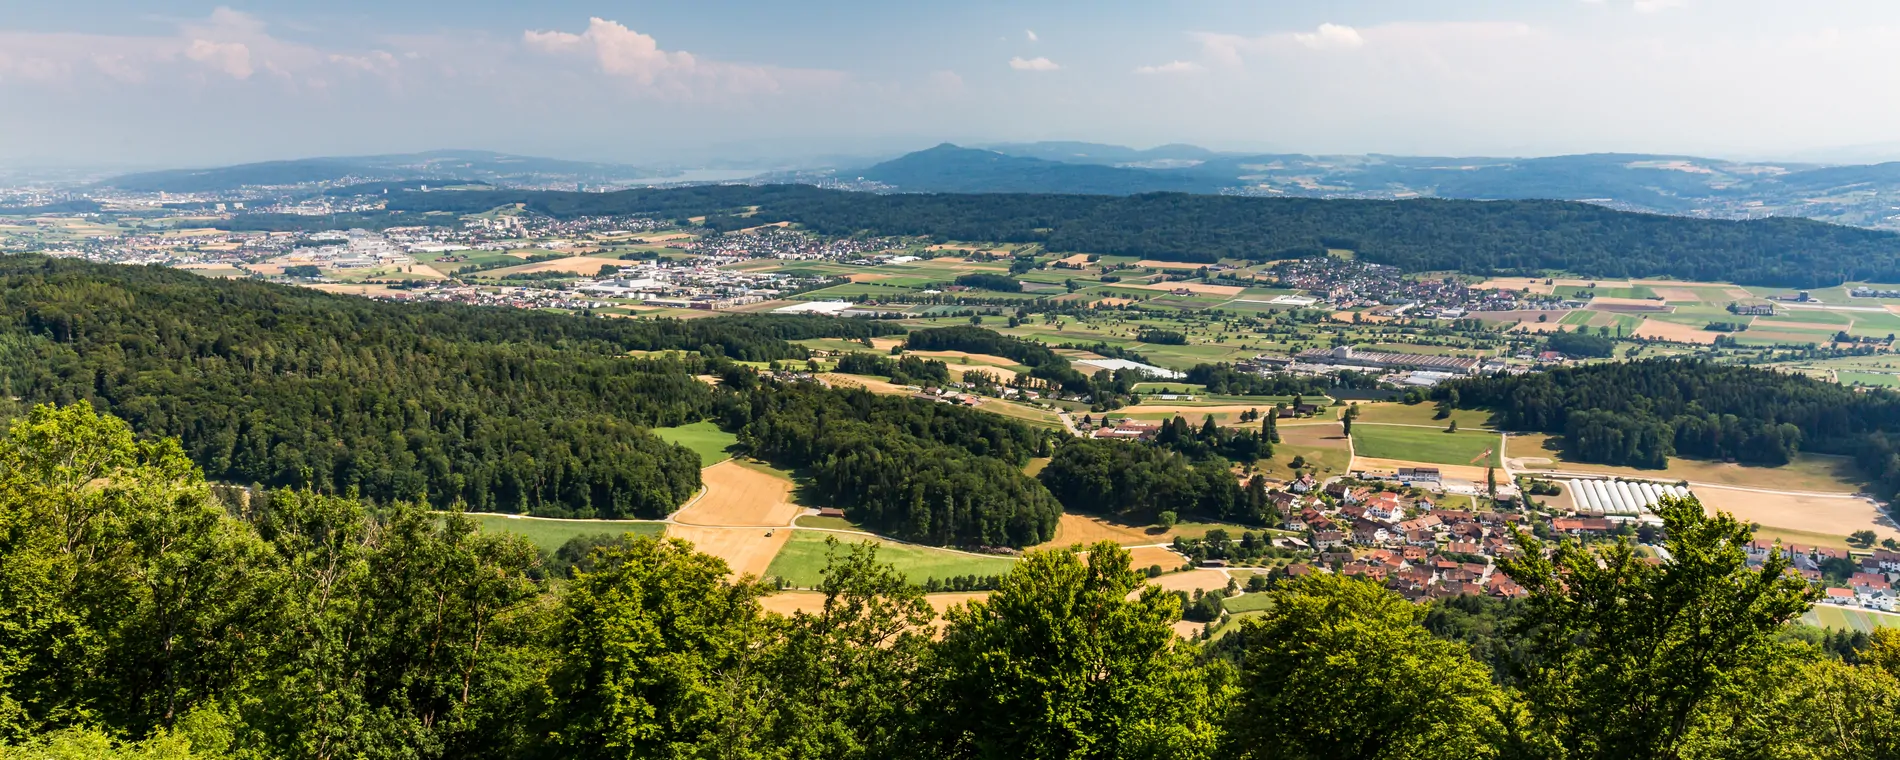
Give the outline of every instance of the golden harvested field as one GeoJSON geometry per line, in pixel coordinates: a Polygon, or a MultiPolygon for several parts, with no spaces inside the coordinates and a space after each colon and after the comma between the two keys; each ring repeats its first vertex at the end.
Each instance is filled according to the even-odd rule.
{"type": "Polygon", "coordinates": [[[532,273],[556,271],[585,276],[595,276],[604,265],[620,266],[627,263],[621,260],[584,256],[575,256],[565,258],[533,263],[493,270],[482,273],[485,277],[499,278],[512,274],[532,273]]]}
{"type": "Polygon", "coordinates": [[[1589,308],[1598,311],[1626,312],[1639,311],[1669,311],[1673,310],[1663,302],[1651,299],[1598,297],[1591,300],[1589,308]]]}
{"type": "Polygon", "coordinates": [[[818,376],[836,387],[859,387],[877,394],[896,395],[910,395],[916,392],[894,384],[874,378],[852,375],[846,375],[834,373],[823,373],[818,376]]]}
{"type": "Polygon", "coordinates": [[[324,292],[351,295],[371,297],[385,297],[397,292],[385,285],[373,284],[316,283],[304,286],[324,292]]]}
{"type": "Polygon", "coordinates": [[[1141,260],[1136,262],[1134,266],[1159,269],[1180,269],[1193,270],[1206,265],[1199,264],[1150,260],[1141,260]]]}
{"type": "Polygon", "coordinates": [[[1018,374],[1013,370],[1001,367],[975,364],[966,365],[948,364],[948,371],[960,381],[965,373],[972,372],[981,372],[989,374],[998,382],[1006,385],[1013,383],[1018,374]]]}
{"type": "Polygon", "coordinates": [[[1091,302],[1091,307],[1106,307],[1120,306],[1138,303],[1135,299],[1111,297],[1097,299],[1091,302]]]}
{"type": "Polygon", "coordinates": [[[873,273],[854,273],[845,278],[850,282],[855,283],[868,282],[887,279],[892,275],[873,273]]]}
{"type": "Polygon", "coordinates": [[[1489,323],[1517,322],[1522,323],[1537,323],[1540,316],[1544,317],[1547,323],[1556,323],[1569,314],[1569,310],[1512,310],[1504,311],[1473,312],[1470,316],[1489,323]]]}
{"type": "Polygon", "coordinates": [[[791,538],[793,531],[789,528],[766,529],[761,528],[715,527],[673,524],[667,526],[666,536],[690,541],[697,551],[718,557],[726,562],[733,577],[748,575],[762,577],[778,553],[791,538]]]}
{"type": "Polygon", "coordinates": [[[1138,547],[1130,550],[1131,557],[1130,566],[1138,570],[1157,565],[1166,570],[1170,570],[1178,568],[1188,560],[1183,556],[1163,547],[1138,547]]]}
{"type": "Polygon", "coordinates": [[[1191,593],[1194,589],[1208,590],[1225,588],[1228,582],[1228,577],[1217,569],[1197,569],[1185,572],[1170,573],[1147,581],[1149,585],[1153,585],[1169,591],[1187,591],[1191,593]]]}
{"type": "Polygon", "coordinates": [[[1758,523],[1766,527],[1775,527],[1843,537],[1860,530],[1872,530],[1882,538],[1900,538],[1900,530],[1896,530],[1891,520],[1883,518],[1873,503],[1861,498],[1847,496],[1791,495],[1701,486],[1696,486],[1691,489],[1709,511],[1726,511],[1745,521],[1758,523]]]}
{"type": "Polygon", "coordinates": [[[1654,319],[1644,319],[1635,332],[1635,336],[1677,342],[1709,345],[1713,343],[1715,338],[1725,333],[1705,330],[1686,325],[1654,319]]]}
{"type": "Polygon", "coordinates": [[[1060,259],[1054,262],[1072,266],[1083,266],[1089,263],[1088,254],[1075,254],[1060,259]]]}
{"type": "Polygon", "coordinates": [[[1036,548],[1061,548],[1076,544],[1088,545],[1107,540],[1125,546],[1159,543],[1169,540],[1165,532],[1148,533],[1148,527],[1128,525],[1107,520],[1100,517],[1065,512],[1060,516],[1055,536],[1052,540],[1036,548]]]}
{"type": "Polygon", "coordinates": [[[1203,629],[1205,628],[1206,624],[1198,622],[1186,620],[1179,620],[1171,625],[1173,632],[1179,637],[1183,639],[1192,639],[1198,636],[1203,629]]]}
{"type": "Polygon", "coordinates": [[[892,347],[899,346],[904,344],[904,338],[872,338],[872,344],[873,348],[879,351],[888,352],[892,347]]]}
{"type": "Polygon", "coordinates": [[[160,234],[160,238],[185,238],[219,236],[228,234],[222,230],[203,228],[185,228],[168,230],[160,234]]]}
{"type": "Polygon", "coordinates": [[[1216,285],[1201,283],[1173,282],[1156,282],[1146,284],[1134,285],[1133,287],[1150,290],[1169,291],[1184,289],[1197,294],[1215,295],[1231,297],[1239,295],[1244,291],[1243,287],[1216,285]]]}
{"type": "MultiPolygon", "coordinates": [[[[781,591],[759,599],[763,610],[789,616],[796,612],[818,613],[823,610],[824,595],[818,592],[802,591],[781,591]]],[[[951,607],[971,601],[986,599],[990,592],[956,592],[925,595],[925,599],[940,616],[951,607]]]]}
{"type": "Polygon", "coordinates": [[[1670,287],[1654,286],[1651,290],[1666,301],[1675,302],[1698,302],[1702,301],[1701,295],[1695,291],[1679,287],[1670,287]]]}
{"type": "MultiPolygon", "coordinates": [[[[1451,465],[1388,459],[1380,459],[1355,456],[1351,468],[1355,470],[1367,469],[1394,472],[1401,467],[1435,467],[1447,478],[1459,479],[1481,484],[1485,482],[1487,469],[1482,466],[1451,465]]],[[[1497,475],[1501,481],[1507,477],[1501,470],[1497,475]]]]}
{"type": "Polygon", "coordinates": [[[706,491],[690,505],[672,516],[676,522],[699,526],[789,526],[803,509],[791,501],[792,484],[789,480],[747,467],[733,459],[706,468],[701,472],[706,491]]]}
{"type": "Polygon", "coordinates": [[[963,359],[968,359],[968,365],[984,364],[1005,367],[1019,365],[1016,361],[1003,357],[993,355],[970,353],[959,351],[906,351],[908,355],[941,360],[952,367],[965,366],[963,359]]]}
{"type": "Polygon", "coordinates": [[[1543,278],[1507,277],[1489,279],[1473,287],[1477,289],[1497,289],[1515,291],[1522,291],[1527,289],[1533,294],[1550,294],[1554,292],[1555,284],[1545,284],[1543,278]]]}

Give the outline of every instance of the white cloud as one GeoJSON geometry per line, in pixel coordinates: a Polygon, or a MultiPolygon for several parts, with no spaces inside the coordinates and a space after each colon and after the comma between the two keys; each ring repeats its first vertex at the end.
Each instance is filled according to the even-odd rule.
{"type": "Polygon", "coordinates": [[[1291,38],[1300,44],[1312,49],[1346,49],[1362,47],[1364,40],[1357,30],[1349,26],[1326,23],[1322,23],[1315,32],[1293,34],[1291,38]]]}
{"type": "Polygon", "coordinates": [[[1140,66],[1135,69],[1136,74],[1184,74],[1204,71],[1205,67],[1198,63],[1190,61],[1175,60],[1164,64],[1140,66]]]}
{"type": "Polygon", "coordinates": [[[733,94],[777,93],[792,90],[836,89],[849,79],[843,72],[744,64],[710,60],[685,51],[664,50],[653,37],[634,30],[618,22],[595,17],[582,33],[528,30],[522,34],[523,46],[530,51],[558,57],[575,57],[591,60],[600,73],[631,83],[641,90],[674,97],[697,98],[733,94]]]}
{"type": "Polygon", "coordinates": [[[1038,57],[1031,59],[1026,59],[1019,57],[1012,57],[1009,62],[1009,66],[1013,69],[1021,71],[1035,71],[1042,72],[1058,70],[1060,66],[1046,57],[1038,57]]]}
{"type": "Polygon", "coordinates": [[[1634,0],[1633,9],[1640,13],[1655,13],[1684,5],[1686,0],[1634,0]]]}
{"type": "Polygon", "coordinates": [[[1037,42],[1039,39],[1038,35],[1032,30],[1025,30],[1025,35],[1028,41],[1033,42],[1037,42]]]}
{"type": "Polygon", "coordinates": [[[236,79],[248,79],[254,71],[250,49],[244,43],[230,42],[217,42],[201,39],[193,39],[184,51],[185,57],[198,62],[203,63],[236,79]]]}
{"type": "Polygon", "coordinates": [[[556,31],[526,31],[522,38],[528,48],[548,53],[577,53],[592,56],[602,73],[619,77],[627,77],[646,85],[652,85],[657,77],[670,71],[690,72],[696,65],[696,59],[690,53],[662,51],[653,37],[633,30],[619,23],[593,17],[584,33],[578,34],[556,31]]]}

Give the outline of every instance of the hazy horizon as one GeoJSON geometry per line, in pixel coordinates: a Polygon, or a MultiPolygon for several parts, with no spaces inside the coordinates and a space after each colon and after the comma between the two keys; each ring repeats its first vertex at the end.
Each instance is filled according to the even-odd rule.
{"type": "Polygon", "coordinates": [[[1738,160],[1861,162],[1900,157],[1900,103],[1880,96],[1900,84],[1900,71],[1883,60],[1900,34],[1900,6],[1855,0],[1813,8],[1755,0],[1554,0],[1519,3],[1461,0],[1424,6],[1391,0],[1263,4],[1223,0],[1114,9],[1065,0],[1026,7],[996,2],[898,8],[856,0],[794,6],[735,0],[641,6],[556,0],[532,5],[334,2],[315,9],[284,0],[223,4],[173,0],[82,0],[15,10],[0,28],[0,162],[8,165],[185,167],[321,156],[399,153],[455,148],[643,165],[902,153],[947,141],[966,144],[1071,140],[1143,147],[1171,143],[1250,152],[1520,157],[1608,152],[1661,153],[1738,160]]]}

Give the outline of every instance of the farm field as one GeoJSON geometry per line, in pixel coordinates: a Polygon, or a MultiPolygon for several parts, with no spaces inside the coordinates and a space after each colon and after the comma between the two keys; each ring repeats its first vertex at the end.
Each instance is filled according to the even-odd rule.
{"type": "Polygon", "coordinates": [[[1077,544],[1092,544],[1104,541],[1110,541],[1124,546],[1166,543],[1171,540],[1169,533],[1150,526],[1129,525],[1099,516],[1065,512],[1060,517],[1054,539],[1035,548],[1059,548],[1077,544]]]}
{"type": "Polygon", "coordinates": [[[540,549],[551,552],[573,538],[591,535],[629,533],[646,536],[659,536],[667,526],[662,522],[652,521],[570,520],[523,517],[482,513],[467,513],[468,517],[476,521],[486,533],[509,533],[523,536],[540,549]]]}
{"type": "Polygon", "coordinates": [[[1900,614],[1887,613],[1874,610],[1844,607],[1826,604],[1816,604],[1800,618],[1801,622],[1818,627],[1849,631],[1857,631],[1870,633],[1878,628],[1893,628],[1900,627],[1900,614]]]}
{"type": "MultiPolygon", "coordinates": [[[[942,549],[880,541],[877,561],[893,565],[913,583],[922,583],[930,578],[944,579],[959,576],[989,576],[1006,574],[1015,564],[1014,558],[977,556],[942,549]]],[[[767,577],[780,577],[799,587],[810,588],[819,583],[826,563],[827,538],[836,538],[841,545],[871,539],[867,536],[839,535],[821,531],[801,530],[781,530],[788,540],[762,573],[767,577]]]]}
{"type": "MultiPolygon", "coordinates": [[[[824,593],[810,591],[780,591],[760,598],[760,605],[765,611],[788,616],[800,612],[815,614],[822,611],[825,599],[824,593]]],[[[924,595],[925,600],[940,617],[951,607],[988,598],[988,592],[956,592],[924,595]]]]}
{"type": "Polygon", "coordinates": [[[727,564],[730,574],[735,577],[749,575],[756,577],[766,577],[767,569],[791,537],[792,529],[787,527],[772,529],[753,527],[725,527],[674,524],[667,526],[666,535],[670,538],[678,538],[692,543],[696,551],[718,557],[727,564]]]}
{"type": "Polygon", "coordinates": [[[1304,469],[1315,473],[1316,477],[1344,474],[1350,466],[1350,456],[1345,437],[1336,423],[1282,424],[1279,428],[1282,442],[1275,445],[1272,459],[1262,461],[1258,466],[1260,471],[1270,477],[1285,479],[1291,478],[1293,469],[1291,462],[1296,456],[1303,459],[1304,469]]]}
{"type": "Polygon", "coordinates": [[[1900,539],[1900,530],[1896,530],[1891,519],[1883,517],[1876,506],[1866,499],[1847,496],[1792,495],[1715,487],[1701,486],[1692,489],[1706,509],[1730,512],[1739,519],[1770,527],[1783,528],[1824,535],[1846,536],[1860,530],[1872,530],[1881,538],[1900,539]]]}
{"type": "Polygon", "coordinates": [[[672,428],[657,428],[652,431],[664,440],[691,449],[699,455],[703,468],[731,459],[730,450],[737,446],[737,436],[721,430],[713,422],[701,422],[672,428]]]}
{"type": "Polygon", "coordinates": [[[1502,464],[1498,453],[1499,435],[1486,432],[1465,432],[1449,433],[1432,429],[1372,424],[1355,424],[1352,432],[1353,452],[1358,457],[1433,464],[1483,467],[1487,464],[1502,464]]]}
{"type": "Polygon", "coordinates": [[[729,460],[706,468],[701,475],[706,488],[701,496],[673,515],[674,521],[690,525],[709,526],[788,526],[804,509],[792,502],[793,481],[758,468],[748,467],[739,462],[729,460]]]}
{"type": "Polygon", "coordinates": [[[1663,471],[1578,462],[1566,459],[1556,450],[1555,437],[1542,434],[1512,434],[1507,439],[1505,452],[1514,469],[1553,470],[1598,473],[1673,482],[1680,480],[1724,486],[1824,493],[1853,493],[1860,490],[1851,460],[1847,458],[1798,453],[1789,465],[1771,468],[1675,457],[1663,471]]]}
{"type": "MultiPolygon", "coordinates": [[[[1457,421],[1461,430],[1480,430],[1489,428],[1490,413],[1482,410],[1455,409],[1447,419],[1435,419],[1436,409],[1435,405],[1424,403],[1410,405],[1393,402],[1359,402],[1357,406],[1359,411],[1355,425],[1366,423],[1418,425],[1443,429],[1452,420],[1457,421]]],[[[1337,418],[1345,412],[1346,407],[1339,407],[1333,416],[1337,418]]]]}

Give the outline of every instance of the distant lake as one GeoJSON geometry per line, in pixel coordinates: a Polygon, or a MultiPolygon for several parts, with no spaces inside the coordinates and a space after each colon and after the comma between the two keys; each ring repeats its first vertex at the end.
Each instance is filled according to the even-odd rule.
{"type": "Polygon", "coordinates": [[[682,171],[679,175],[656,179],[652,181],[671,183],[696,182],[721,182],[734,181],[749,178],[760,174],[760,170],[742,169],[692,169],[682,171]]]}

